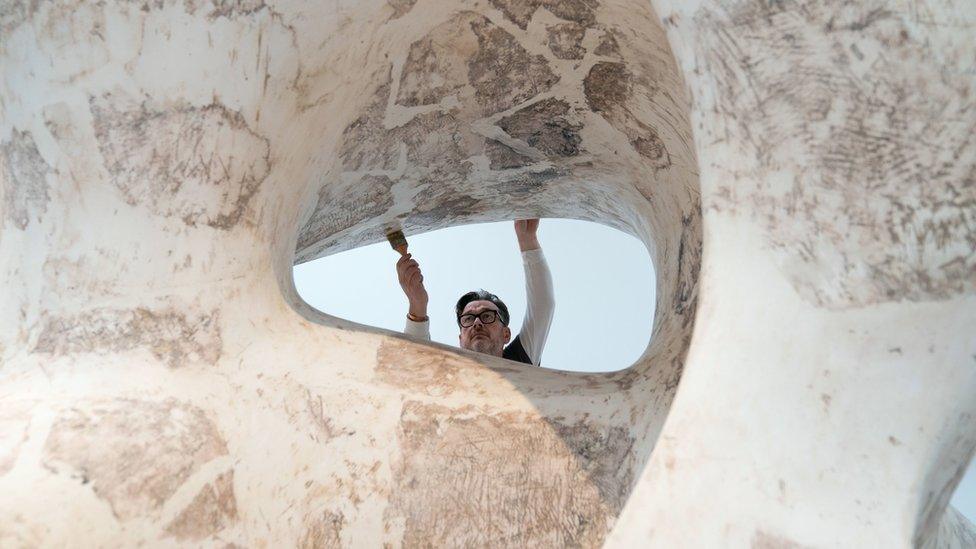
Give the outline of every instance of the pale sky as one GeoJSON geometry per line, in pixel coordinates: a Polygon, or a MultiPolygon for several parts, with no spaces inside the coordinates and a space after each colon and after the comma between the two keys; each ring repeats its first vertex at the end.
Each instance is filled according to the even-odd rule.
{"type": "MultiPolygon", "coordinates": [[[[556,301],[555,316],[542,359],[544,367],[577,371],[614,371],[631,366],[647,347],[654,311],[654,277],[650,258],[642,242],[632,236],[598,224],[572,220],[545,219],[540,222],[539,239],[552,273],[556,301]]],[[[481,287],[498,295],[510,309],[513,338],[521,326],[526,304],[523,270],[512,221],[456,227],[419,235],[408,235],[410,251],[421,266],[430,300],[428,308],[433,340],[457,347],[458,330],[453,315],[453,306],[462,293],[481,287]]],[[[294,268],[296,288],[305,301],[321,311],[360,323],[402,332],[408,303],[397,282],[395,264],[399,256],[385,241],[300,265],[294,268]]],[[[972,463],[952,499],[952,504],[976,524],[976,462],[972,463]]]]}
{"type": "Polygon", "coordinates": [[[952,505],[973,523],[976,524],[976,459],[971,461],[968,471],[957,488],[951,501],[952,505]]]}

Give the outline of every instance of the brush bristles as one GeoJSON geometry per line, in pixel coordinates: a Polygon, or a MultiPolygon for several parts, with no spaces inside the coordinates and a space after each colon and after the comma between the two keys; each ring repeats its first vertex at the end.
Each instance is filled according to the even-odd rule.
{"type": "Polygon", "coordinates": [[[393,249],[401,253],[405,253],[407,246],[407,241],[403,232],[401,231],[395,231],[387,235],[387,238],[391,245],[393,249]]]}

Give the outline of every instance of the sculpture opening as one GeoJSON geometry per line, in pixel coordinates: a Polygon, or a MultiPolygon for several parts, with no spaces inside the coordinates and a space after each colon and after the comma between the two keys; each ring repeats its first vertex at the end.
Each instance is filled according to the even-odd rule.
{"type": "MultiPolygon", "coordinates": [[[[402,403],[396,435],[404,456],[393,469],[395,495],[385,516],[405,522],[403,543],[505,545],[506,532],[534,531],[517,543],[600,545],[614,523],[651,456],[680,382],[695,323],[703,248],[702,207],[687,92],[660,23],[645,3],[508,3],[452,7],[420,2],[397,9],[383,24],[358,34],[373,36],[368,55],[341,89],[310,72],[309,85],[333,86],[330,115],[326,142],[332,155],[321,158],[301,201],[292,265],[374,243],[389,250],[385,234],[395,227],[410,236],[454,226],[517,219],[572,219],[599,223],[638,238],[654,266],[655,308],[647,348],[629,369],[601,373],[561,372],[529,367],[435,343],[420,344],[396,333],[357,324],[312,309],[294,293],[294,308],[311,323],[336,328],[371,341],[376,367],[364,373],[381,386],[395,388],[402,403]],[[480,510],[491,527],[470,529],[456,502],[469,498],[471,477],[491,486],[489,498],[498,509],[522,507],[525,483],[539,486],[539,505],[521,516],[480,510]],[[525,481],[498,484],[484,475],[494,478],[521,478],[525,481]],[[570,516],[575,527],[566,529],[560,516],[570,516]],[[554,463],[554,471],[535,463],[554,463]],[[514,404],[499,408],[499,398],[514,404]]],[[[278,275],[292,285],[291,269],[278,275]]]]}
{"type": "Polygon", "coordinates": [[[583,0],[132,1],[64,2],[13,0],[0,9],[0,533],[2,546],[133,546],[180,545],[588,547],[942,547],[971,545],[972,526],[947,505],[976,444],[976,278],[972,29],[976,22],[965,1],[804,2],[583,0]],[[647,348],[630,369],[598,373],[546,371],[358,324],[310,308],[294,289],[293,265],[384,240],[390,225],[410,235],[477,222],[563,218],[600,223],[639,238],[655,267],[656,305],[647,348]]]}
{"type": "MultiPolygon", "coordinates": [[[[949,513],[951,508],[966,518],[971,523],[976,523],[976,459],[970,458],[970,462],[954,492],[950,501],[950,506],[946,512],[949,513]]],[[[971,539],[976,544],[976,531],[971,539]]]]}
{"type": "MultiPolygon", "coordinates": [[[[655,266],[656,305],[649,346],[632,368],[667,380],[665,386],[676,388],[684,353],[691,338],[702,249],[700,190],[690,122],[690,104],[663,30],[649,6],[585,3],[526,4],[522,9],[503,3],[445,11],[435,4],[418,3],[398,9],[382,27],[381,49],[373,52],[343,95],[346,108],[330,121],[335,155],[324,162],[309,190],[295,246],[294,264],[383,241],[392,226],[412,235],[458,225],[524,218],[566,218],[600,223],[640,239],[655,266]]],[[[308,316],[326,324],[342,323],[311,311],[308,316]]]]}
{"type": "MultiPolygon", "coordinates": [[[[654,311],[655,280],[647,251],[639,240],[603,225],[572,220],[545,219],[540,222],[538,239],[554,288],[554,316],[548,324],[541,366],[551,369],[586,372],[616,371],[636,363],[648,346],[654,311]]],[[[409,237],[411,255],[419,261],[430,303],[426,309],[432,341],[458,347],[458,332],[453,308],[458,297],[470,290],[484,288],[500,296],[511,313],[512,339],[521,332],[527,303],[526,272],[511,221],[453,227],[409,237]]],[[[355,322],[403,332],[409,303],[398,281],[394,263],[401,257],[387,243],[378,243],[295,266],[295,285],[305,302],[326,313],[355,322]]]]}

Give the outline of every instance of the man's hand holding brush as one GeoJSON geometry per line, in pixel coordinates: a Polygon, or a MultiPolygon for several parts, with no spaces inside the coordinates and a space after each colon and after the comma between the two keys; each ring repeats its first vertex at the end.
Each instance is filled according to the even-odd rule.
{"type": "Polygon", "coordinates": [[[411,258],[411,254],[405,253],[398,261],[396,266],[400,285],[409,301],[408,318],[414,321],[427,321],[428,294],[423,284],[423,277],[417,261],[411,258]]]}

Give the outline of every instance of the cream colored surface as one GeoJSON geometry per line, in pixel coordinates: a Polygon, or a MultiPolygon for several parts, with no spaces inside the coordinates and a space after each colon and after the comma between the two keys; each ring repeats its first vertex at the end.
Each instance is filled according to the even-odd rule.
{"type": "Polygon", "coordinates": [[[656,3],[541,0],[239,3],[162,1],[137,3],[15,2],[0,8],[0,163],[0,357],[0,546],[122,545],[486,546],[966,546],[976,535],[946,504],[976,445],[976,316],[973,61],[967,54],[976,17],[964,3],[893,2],[853,7],[836,3],[656,3]],[[632,369],[600,376],[546,371],[432,344],[323,315],[299,301],[291,281],[291,264],[381,240],[388,226],[402,226],[408,235],[449,225],[533,216],[600,221],[642,238],[656,264],[658,301],[652,343],[632,369]]]}

